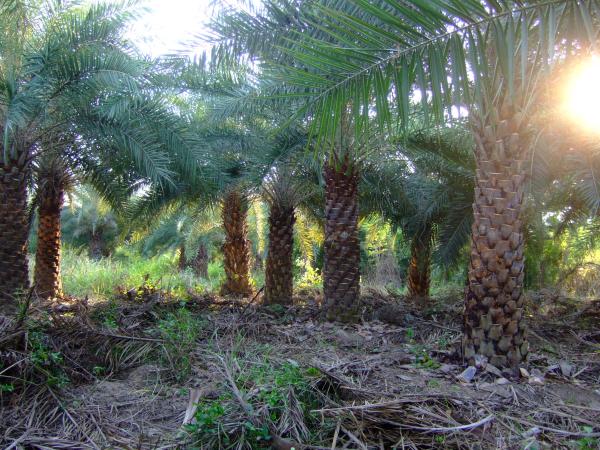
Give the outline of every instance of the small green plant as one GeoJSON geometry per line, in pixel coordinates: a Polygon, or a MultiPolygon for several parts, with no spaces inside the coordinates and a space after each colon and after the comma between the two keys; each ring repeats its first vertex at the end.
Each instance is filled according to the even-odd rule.
{"type": "Polygon", "coordinates": [[[431,379],[427,382],[427,386],[431,388],[439,388],[441,385],[439,381],[435,379],[431,379]]]}
{"type": "Polygon", "coordinates": [[[117,329],[118,327],[119,307],[116,299],[112,299],[102,304],[102,305],[94,311],[93,316],[94,320],[102,324],[103,327],[111,329],[117,329]]]}
{"type": "Polygon", "coordinates": [[[92,373],[96,376],[101,376],[105,374],[106,374],[106,367],[100,366],[94,366],[92,370],[92,373]]]}
{"type": "Polygon", "coordinates": [[[410,347],[410,351],[415,357],[415,363],[416,367],[426,369],[436,369],[441,366],[438,362],[431,357],[425,347],[421,345],[414,345],[410,347]]]}
{"type": "Polygon", "coordinates": [[[170,313],[163,319],[159,321],[158,328],[161,338],[165,341],[162,355],[162,359],[169,364],[175,373],[175,377],[179,380],[186,378],[189,374],[191,370],[191,355],[196,345],[196,342],[203,326],[203,322],[191,314],[190,311],[184,308],[180,308],[174,313],[170,313]]]}
{"type": "Polygon", "coordinates": [[[13,392],[15,388],[13,384],[11,383],[0,383],[0,393],[8,393],[13,392]]]}
{"type": "MultiPolygon", "coordinates": [[[[252,406],[254,411],[265,411],[264,415],[260,414],[260,420],[266,422],[259,425],[249,418],[242,422],[237,422],[231,418],[239,417],[240,406],[235,397],[228,391],[215,400],[200,402],[195,417],[195,422],[185,428],[202,448],[248,448],[255,449],[264,448],[271,438],[270,427],[277,428],[280,421],[290,421],[289,412],[293,409],[302,415],[304,423],[318,435],[329,425],[321,422],[320,417],[311,411],[320,407],[320,398],[314,390],[315,377],[320,377],[321,372],[314,367],[302,368],[294,361],[290,360],[280,365],[275,365],[266,361],[245,366],[235,379],[235,383],[248,403],[252,406]]],[[[333,429],[335,423],[328,427],[333,429]]],[[[305,438],[310,439],[309,434],[305,438]]]]}
{"type": "MultiPolygon", "coordinates": [[[[589,437],[583,437],[575,441],[576,448],[580,450],[595,450],[600,447],[600,443],[597,438],[589,437]]],[[[582,430],[586,433],[593,433],[593,428],[589,426],[584,426],[582,430]]]]}
{"type": "Polygon", "coordinates": [[[62,353],[52,351],[48,345],[48,336],[40,331],[30,331],[28,337],[28,344],[30,347],[30,360],[37,372],[43,375],[47,384],[53,387],[63,387],[70,381],[60,366],[63,361],[62,353]]]}

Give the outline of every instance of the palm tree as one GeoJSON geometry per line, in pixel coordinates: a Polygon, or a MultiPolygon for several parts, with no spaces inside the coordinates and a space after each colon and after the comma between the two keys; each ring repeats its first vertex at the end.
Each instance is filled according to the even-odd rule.
{"type": "MultiPolygon", "coordinates": [[[[545,67],[576,52],[583,53],[597,40],[599,25],[592,18],[599,5],[598,1],[523,2],[471,0],[458,3],[441,0],[396,2],[333,1],[293,4],[269,1],[265,14],[253,21],[245,35],[241,25],[223,41],[234,51],[261,48],[252,54],[262,59],[270,99],[287,95],[297,103],[301,97],[306,100],[299,112],[312,119],[313,133],[323,145],[333,140],[345,127],[348,110],[353,118],[354,135],[359,136],[375,121],[383,132],[393,117],[392,108],[405,125],[415,106],[411,104],[412,92],[419,91],[426,119],[444,120],[453,107],[468,106],[471,128],[476,144],[474,153],[477,166],[469,280],[465,301],[463,350],[465,358],[472,363],[476,354],[485,355],[494,365],[516,367],[527,356],[526,327],[523,321],[523,238],[521,214],[526,165],[533,140],[529,122],[545,67]],[[264,45],[272,45],[277,51],[264,51],[264,45]],[[244,39],[251,44],[239,45],[244,39]]],[[[352,164],[342,159],[339,165],[352,174],[352,164]]]]}
{"type": "Polygon", "coordinates": [[[282,164],[275,166],[267,176],[263,185],[263,194],[269,205],[269,235],[268,252],[265,270],[265,285],[264,304],[291,304],[293,291],[293,255],[294,225],[296,221],[296,208],[306,195],[305,181],[299,175],[301,161],[297,161],[293,164],[282,164]]]}
{"type": "Polygon", "coordinates": [[[0,48],[0,131],[3,151],[0,160],[0,234],[3,238],[0,248],[0,297],[11,300],[14,294],[28,285],[26,243],[28,231],[27,208],[27,185],[30,179],[32,162],[42,147],[42,141],[60,127],[77,120],[79,114],[90,106],[85,101],[91,91],[106,89],[115,84],[121,85],[141,73],[144,65],[131,58],[131,49],[120,37],[129,16],[128,12],[115,5],[101,4],[86,8],[42,5],[38,8],[26,2],[12,2],[0,7],[0,20],[4,34],[0,48]]]}
{"type": "Polygon", "coordinates": [[[221,293],[231,295],[249,296],[253,289],[250,280],[250,243],[248,239],[247,217],[248,207],[248,200],[240,190],[234,188],[228,190],[223,199],[222,208],[222,219],[225,235],[225,241],[222,247],[226,279],[221,287],[221,293]]]}
{"type": "Polygon", "coordinates": [[[186,203],[162,214],[159,223],[145,230],[137,230],[136,239],[141,239],[141,251],[143,256],[152,256],[157,254],[175,250],[179,250],[178,269],[183,270],[190,266],[199,277],[207,278],[208,273],[209,251],[224,239],[219,226],[219,221],[216,208],[208,207],[203,210],[197,205],[186,203]],[[193,255],[190,259],[189,255],[193,255]]]}
{"type": "Polygon", "coordinates": [[[62,230],[61,234],[63,242],[77,249],[84,249],[90,258],[96,260],[110,256],[119,238],[121,228],[117,217],[110,205],[98,191],[89,185],[83,185],[76,188],[72,196],[71,204],[62,210],[61,218],[62,230]]]}
{"type": "Polygon", "coordinates": [[[60,276],[61,260],[61,212],[63,207],[65,192],[72,186],[73,178],[60,159],[51,156],[47,156],[40,159],[34,172],[37,186],[35,203],[38,207],[37,248],[36,246],[34,281],[37,294],[41,299],[53,298],[62,296],[62,285],[60,276]]]}

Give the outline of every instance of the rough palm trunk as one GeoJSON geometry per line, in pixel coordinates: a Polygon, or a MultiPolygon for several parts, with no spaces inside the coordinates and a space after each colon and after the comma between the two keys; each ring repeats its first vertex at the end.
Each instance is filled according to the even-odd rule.
{"type": "Polygon", "coordinates": [[[491,125],[485,122],[474,124],[477,168],[470,262],[465,302],[463,348],[464,356],[470,363],[474,363],[474,356],[478,354],[486,356],[491,363],[500,367],[517,367],[527,356],[526,328],[523,319],[523,300],[522,291],[524,275],[524,246],[522,214],[525,173],[528,143],[519,115],[506,113],[494,115],[503,119],[491,125]]]}
{"type": "Polygon", "coordinates": [[[323,276],[325,306],[328,320],[357,321],[359,312],[360,276],[360,248],[358,232],[358,172],[356,168],[351,166],[347,157],[339,168],[327,163],[324,170],[326,188],[324,261],[323,276]]]}
{"type": "Polygon", "coordinates": [[[224,266],[226,279],[221,289],[222,294],[248,296],[252,293],[252,289],[249,278],[250,250],[250,244],[247,238],[247,209],[242,195],[237,190],[232,190],[226,196],[223,203],[222,217],[226,238],[222,248],[224,259],[224,266]]]}
{"type": "Polygon", "coordinates": [[[408,294],[412,298],[429,298],[431,265],[431,247],[432,231],[429,225],[420,233],[413,237],[411,244],[411,258],[409,263],[407,281],[408,294]]]}
{"type": "Polygon", "coordinates": [[[265,293],[264,302],[267,304],[292,304],[293,280],[293,229],[295,221],[294,207],[283,207],[276,204],[272,204],[270,209],[269,222],[269,234],[268,253],[266,262],[265,281],[265,293]]]}
{"type": "Polygon", "coordinates": [[[0,156],[0,301],[12,304],[16,294],[29,286],[27,255],[28,222],[27,205],[27,184],[29,176],[29,166],[24,153],[19,160],[2,161],[0,156]]]}
{"type": "Polygon", "coordinates": [[[197,276],[204,278],[208,278],[208,253],[205,244],[200,244],[197,254],[192,262],[192,266],[194,271],[197,276]]]}
{"type": "Polygon", "coordinates": [[[102,235],[97,232],[93,232],[90,241],[88,251],[90,258],[94,260],[98,260],[102,259],[103,255],[103,250],[102,235]]]}
{"type": "Polygon", "coordinates": [[[184,271],[187,265],[187,261],[186,257],[185,246],[184,244],[181,244],[179,249],[178,268],[179,271],[184,271]]]}
{"type": "Polygon", "coordinates": [[[34,278],[36,292],[39,297],[44,299],[60,297],[62,293],[62,287],[60,275],[61,261],[61,213],[64,197],[64,186],[59,182],[43,189],[40,193],[41,198],[39,208],[39,220],[37,236],[38,236],[36,253],[34,278]]]}

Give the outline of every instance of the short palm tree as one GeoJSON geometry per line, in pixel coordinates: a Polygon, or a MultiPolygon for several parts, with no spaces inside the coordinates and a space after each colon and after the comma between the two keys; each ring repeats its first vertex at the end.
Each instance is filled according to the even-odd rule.
{"type": "Polygon", "coordinates": [[[81,185],[76,187],[71,195],[71,203],[61,211],[61,233],[62,241],[73,248],[85,250],[90,258],[97,260],[110,255],[119,239],[121,229],[117,215],[113,211],[109,203],[92,187],[88,185],[81,185]]]}

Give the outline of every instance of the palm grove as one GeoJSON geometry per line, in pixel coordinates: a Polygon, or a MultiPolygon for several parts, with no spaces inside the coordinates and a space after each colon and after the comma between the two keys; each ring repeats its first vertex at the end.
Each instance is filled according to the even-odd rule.
{"type": "MultiPolygon", "coordinates": [[[[533,217],[545,210],[559,210],[570,220],[596,227],[599,208],[597,142],[576,137],[566,123],[547,124],[560,102],[553,87],[572,63],[591,56],[598,42],[600,3],[594,0],[518,1],[446,0],[267,2],[252,12],[224,9],[211,21],[211,56],[192,60],[176,56],[153,59],[141,55],[123,36],[127,25],[135,15],[133,5],[103,4],[85,7],[57,2],[4,2],[0,10],[0,106],[1,135],[0,290],[4,308],[14,307],[31,289],[42,299],[61,297],[61,210],[68,190],[85,182],[127,219],[127,236],[174,229],[183,237],[185,228],[206,219],[207,207],[221,206],[219,234],[207,234],[191,258],[201,274],[205,272],[213,239],[220,242],[226,277],[220,291],[225,295],[252,296],[247,216],[253,196],[261,195],[269,206],[264,302],[286,304],[292,303],[294,231],[299,208],[310,212],[323,229],[323,311],[327,320],[354,321],[360,319],[361,245],[359,218],[375,212],[412,240],[407,283],[411,297],[428,296],[433,252],[444,265],[457,260],[467,246],[468,263],[463,325],[463,356],[470,364],[480,354],[499,367],[517,367],[528,355],[523,291],[529,263],[524,257],[533,217]],[[37,241],[33,282],[29,281],[27,239],[35,221],[37,241]],[[558,166],[547,163],[553,159],[564,161],[558,166]]],[[[185,237],[171,238],[167,244],[180,250],[181,268],[187,264],[185,237]]]]}

